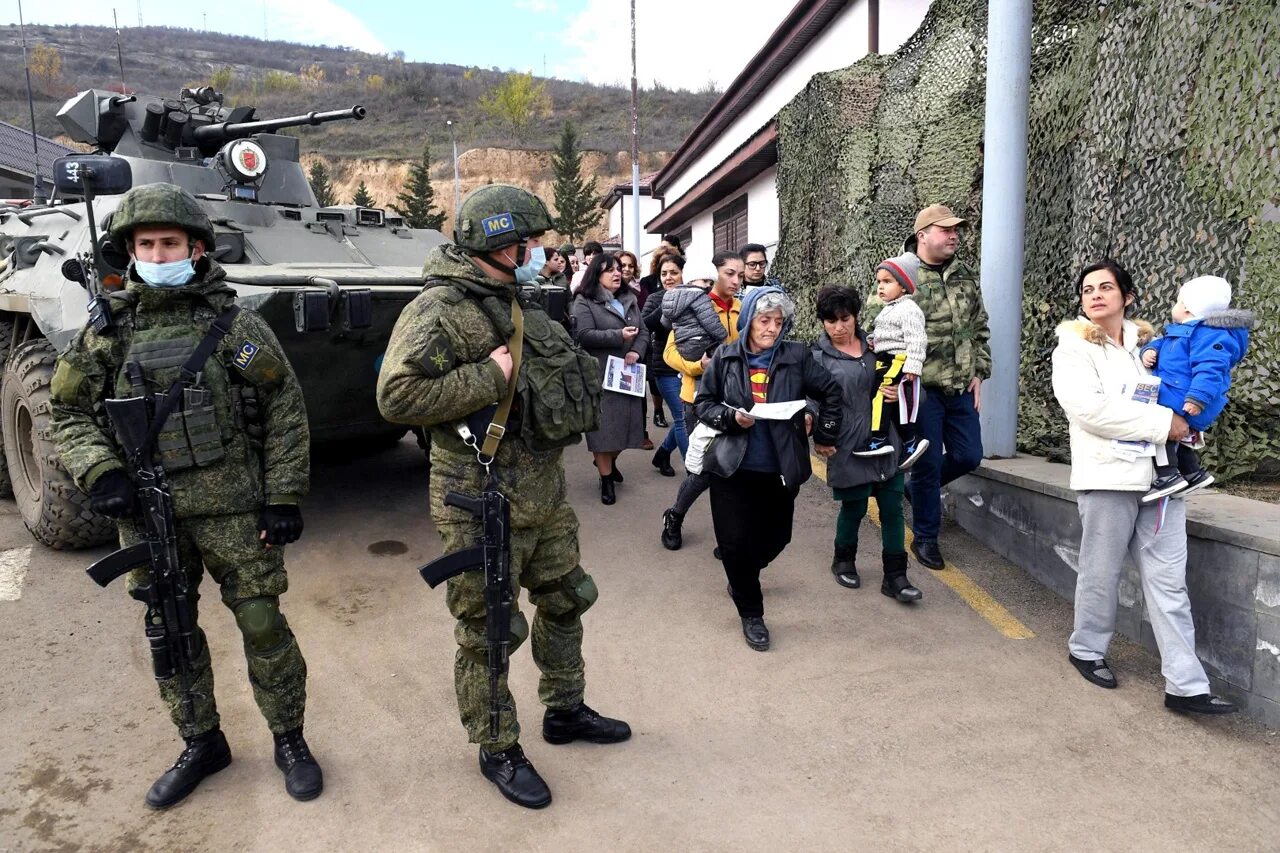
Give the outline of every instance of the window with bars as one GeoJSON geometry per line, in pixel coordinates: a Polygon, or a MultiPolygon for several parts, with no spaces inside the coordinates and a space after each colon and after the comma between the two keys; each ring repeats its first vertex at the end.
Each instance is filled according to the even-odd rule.
{"type": "Polygon", "coordinates": [[[745,194],[714,211],[713,216],[714,253],[725,251],[735,251],[747,241],[748,218],[747,213],[747,198],[745,194]]]}

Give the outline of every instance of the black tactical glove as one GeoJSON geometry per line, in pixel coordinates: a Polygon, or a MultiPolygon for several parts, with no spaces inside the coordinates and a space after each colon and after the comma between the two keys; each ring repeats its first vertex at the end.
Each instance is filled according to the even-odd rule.
{"type": "Polygon", "coordinates": [[[304,523],[298,506],[286,504],[284,505],[268,505],[261,512],[258,521],[258,529],[265,534],[265,542],[272,546],[281,546],[297,541],[302,534],[304,523]]]}
{"type": "Polygon", "coordinates": [[[121,469],[112,469],[99,476],[89,491],[89,507],[95,513],[117,519],[127,518],[135,515],[137,506],[135,486],[127,474],[121,469]]]}

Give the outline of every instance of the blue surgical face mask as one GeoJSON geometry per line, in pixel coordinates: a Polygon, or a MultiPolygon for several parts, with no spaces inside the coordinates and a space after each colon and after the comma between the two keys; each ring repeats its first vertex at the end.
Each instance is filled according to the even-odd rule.
{"type": "Polygon", "coordinates": [[[517,283],[528,283],[534,281],[541,271],[546,262],[545,250],[541,247],[535,247],[528,250],[528,256],[526,264],[516,269],[515,274],[517,283]]]}
{"type": "Polygon", "coordinates": [[[195,275],[194,265],[191,258],[184,258],[173,262],[161,263],[148,262],[135,259],[134,266],[139,275],[145,283],[152,286],[166,288],[179,287],[190,283],[195,275]]]}

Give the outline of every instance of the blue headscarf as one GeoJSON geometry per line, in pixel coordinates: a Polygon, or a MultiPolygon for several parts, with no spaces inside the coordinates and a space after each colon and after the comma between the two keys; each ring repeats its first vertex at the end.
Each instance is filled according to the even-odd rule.
{"type": "MultiPolygon", "coordinates": [[[[749,356],[753,358],[763,357],[766,363],[772,358],[773,350],[785,339],[793,324],[794,304],[782,288],[775,286],[754,287],[742,300],[740,313],[737,323],[737,329],[749,356]],[[780,304],[771,304],[767,310],[775,310],[781,307],[784,318],[783,326],[771,347],[758,353],[751,353],[749,346],[749,328],[762,300],[766,295],[780,298],[780,304]]],[[[775,302],[775,299],[769,299],[768,302],[775,302]]]]}

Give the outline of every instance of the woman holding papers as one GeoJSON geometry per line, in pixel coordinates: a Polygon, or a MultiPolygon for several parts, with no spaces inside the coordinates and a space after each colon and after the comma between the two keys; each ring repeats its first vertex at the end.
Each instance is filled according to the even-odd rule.
{"type": "MultiPolygon", "coordinates": [[[[641,322],[638,301],[630,288],[623,287],[618,261],[610,254],[598,253],[587,269],[573,306],[574,340],[600,362],[601,377],[605,376],[610,355],[621,359],[628,365],[643,363],[650,335],[641,322]]],[[[643,391],[637,396],[619,391],[605,390],[601,400],[599,429],[587,434],[588,449],[593,453],[600,480],[602,504],[615,504],[615,484],[624,481],[615,461],[623,449],[642,447],[645,426],[643,391]]]]}
{"type": "Polygon", "coordinates": [[[739,339],[720,347],[709,361],[694,403],[698,420],[719,432],[705,452],[703,472],[711,475],[710,494],[713,523],[722,561],[748,646],[762,652],[770,647],[770,635],[764,622],[760,572],[782,552],[791,539],[794,501],[799,488],[811,475],[808,434],[813,433],[815,451],[830,457],[841,426],[841,392],[833,377],[810,357],[806,344],[784,340],[796,306],[779,287],[756,288],[744,299],[738,322],[739,339]],[[817,421],[804,413],[806,397],[818,401],[817,421]]]}
{"type": "Polygon", "coordinates": [[[1084,316],[1058,326],[1052,373],[1054,394],[1068,417],[1072,465],[1070,485],[1076,491],[1082,531],[1075,596],[1074,630],[1068,642],[1069,660],[1087,681],[1104,688],[1116,688],[1117,680],[1105,658],[1115,630],[1119,582],[1126,553],[1137,565],[1152,630],[1162,658],[1166,707],[1177,711],[1213,714],[1233,713],[1236,706],[1213,695],[1205,672],[1196,654],[1195,634],[1185,576],[1187,551],[1185,501],[1173,500],[1144,505],[1140,500],[1150,487],[1152,462],[1143,445],[1179,440],[1188,434],[1187,420],[1171,409],[1134,398],[1140,382],[1150,381],[1139,348],[1154,335],[1150,326],[1125,317],[1137,294],[1130,274],[1110,260],[1084,268],[1076,282],[1084,316]]]}

